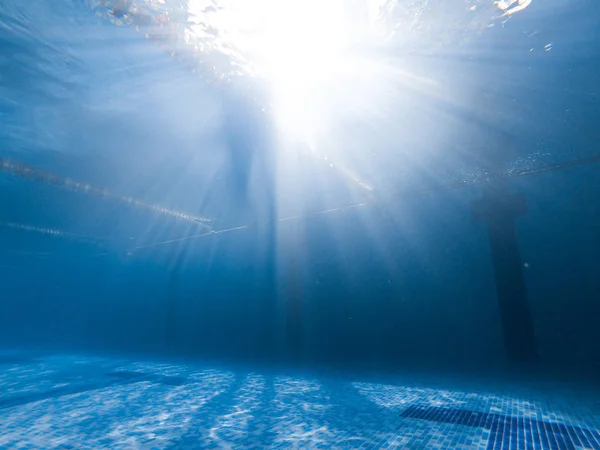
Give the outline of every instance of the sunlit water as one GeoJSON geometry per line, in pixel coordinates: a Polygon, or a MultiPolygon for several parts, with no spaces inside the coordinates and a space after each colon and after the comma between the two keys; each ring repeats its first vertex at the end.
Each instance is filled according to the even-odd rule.
{"type": "MultiPolygon", "coordinates": [[[[504,176],[531,197],[532,214],[519,225],[542,359],[596,363],[594,252],[597,176],[591,169],[598,143],[600,6],[597,1],[528,0],[284,1],[2,0],[0,6],[0,206],[3,343],[29,339],[39,345],[106,347],[134,351],[280,356],[284,351],[283,329],[292,313],[281,311],[284,298],[307,296],[300,315],[306,326],[305,351],[314,361],[386,364],[388,359],[405,364],[430,357],[436,367],[464,356],[484,365],[504,357],[484,224],[472,224],[471,207],[483,184],[504,176]],[[521,178],[586,157],[591,163],[575,175],[521,178]],[[579,294],[592,294],[570,309],[579,294]]],[[[19,352],[0,355],[0,447],[197,448],[198,441],[225,448],[357,448],[431,448],[430,441],[442,448],[499,448],[500,440],[518,433],[555,440],[532,448],[600,448],[598,395],[537,379],[510,387],[496,379],[485,387],[469,381],[413,374],[391,380],[343,379],[308,373],[274,373],[262,368],[221,368],[92,357],[34,355],[19,352]]]]}
{"type": "Polygon", "coordinates": [[[212,1],[194,0],[187,2],[156,1],[138,2],[89,0],[88,4],[98,16],[107,19],[116,25],[133,27],[168,52],[209,83],[225,83],[237,79],[250,78],[266,87],[270,94],[264,101],[286,138],[299,139],[313,150],[314,141],[331,134],[332,128],[349,119],[381,120],[399,105],[403,90],[418,90],[435,97],[443,96],[443,81],[422,73],[406,59],[414,52],[431,55],[444,51],[459,51],[466,41],[478,39],[487,28],[502,25],[504,16],[526,9],[530,2],[512,1],[487,3],[475,0],[453,4],[431,4],[426,0],[394,1],[368,0],[356,2],[342,0],[298,2],[292,1],[212,1]]]}
{"type": "MultiPolygon", "coordinates": [[[[595,128],[583,120],[597,95],[592,82],[564,85],[562,79],[569,74],[582,80],[587,78],[585,64],[565,66],[573,56],[584,62],[596,33],[593,3],[538,2],[526,0],[432,2],[425,0],[389,1],[185,1],[67,0],[55,3],[6,1],[0,5],[0,31],[4,41],[1,66],[0,107],[3,158],[12,166],[41,166],[67,188],[173,217],[197,219],[220,216],[209,197],[227,171],[244,173],[246,201],[252,209],[265,202],[270,191],[282,217],[383,199],[413,190],[459,182],[478,182],[499,171],[519,171],[589,155],[595,128]],[[242,142],[251,142],[250,148],[272,148],[276,157],[267,163],[263,150],[234,150],[242,142]],[[275,186],[263,185],[266,172],[277,174],[275,186]],[[317,200],[299,198],[300,191],[311,192],[317,200]],[[56,154],[79,158],[79,162],[56,159],[56,154]],[[566,146],[559,143],[567,136],[578,136],[566,146]],[[191,198],[192,185],[202,196],[191,198]],[[181,182],[171,183],[173,171],[181,182]],[[563,98],[552,94],[565,91],[563,98]]],[[[230,215],[220,229],[249,222],[230,215]]]]}
{"type": "MultiPolygon", "coordinates": [[[[208,83],[231,83],[235,78],[240,85],[265,86],[270,95],[259,100],[274,116],[278,126],[288,138],[300,139],[314,152],[325,153],[323,140],[336,138],[340,126],[349,120],[374,121],[396,116],[399,103],[406,99],[406,91],[422,91],[428,96],[455,101],[447,91],[446,81],[408,58],[414,53],[432,55],[448,52],[459,52],[468,44],[485,37],[488,28],[504,26],[506,14],[524,10],[530,2],[513,1],[491,2],[476,1],[433,4],[427,1],[386,1],[274,2],[265,0],[250,2],[236,1],[218,2],[195,0],[187,2],[167,1],[109,1],[85,0],[82,4],[101,18],[114,24],[135,29],[208,83]]],[[[26,8],[8,3],[3,6],[4,30],[20,30],[25,42],[43,39],[47,31],[46,48],[42,53],[33,46],[17,58],[33,62],[49,76],[44,81],[43,95],[65,99],[75,95],[87,75],[74,70],[81,65],[82,50],[81,37],[96,42],[97,52],[107,51],[107,35],[81,11],[77,2],[62,2],[51,7],[33,2],[26,8]]],[[[58,137],[56,127],[49,137],[58,137]]],[[[261,97],[259,93],[251,91],[250,96],[261,97]]]]}

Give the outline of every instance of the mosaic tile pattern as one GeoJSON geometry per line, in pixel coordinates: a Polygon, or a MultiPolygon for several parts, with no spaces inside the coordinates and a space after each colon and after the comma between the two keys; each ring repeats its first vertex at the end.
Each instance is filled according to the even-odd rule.
{"type": "Polygon", "coordinates": [[[540,421],[527,418],[485,413],[452,408],[426,407],[411,406],[400,415],[405,418],[413,418],[444,423],[460,424],[470,427],[488,428],[492,432],[486,449],[491,450],[506,448],[559,449],[593,448],[600,448],[600,434],[597,430],[578,427],[561,423],[540,421]]]}
{"type": "Polygon", "coordinates": [[[258,370],[227,370],[174,364],[154,363],[76,356],[39,356],[31,358],[23,354],[0,354],[0,449],[67,449],[71,448],[112,449],[293,449],[438,449],[523,450],[600,449],[600,391],[581,392],[559,384],[545,385],[543,391],[524,386],[508,390],[504,384],[452,388],[460,384],[447,379],[435,381],[405,375],[388,383],[352,382],[331,377],[278,375],[258,370]]]}

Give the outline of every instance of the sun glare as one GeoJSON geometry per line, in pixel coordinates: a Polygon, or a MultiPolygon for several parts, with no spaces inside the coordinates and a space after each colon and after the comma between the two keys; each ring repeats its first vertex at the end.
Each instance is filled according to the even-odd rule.
{"type": "Polygon", "coordinates": [[[335,98],[330,86],[340,80],[354,69],[349,50],[350,32],[343,0],[322,1],[318,0],[296,1],[276,1],[262,0],[266,7],[259,25],[253,34],[254,40],[246,52],[250,57],[257,75],[268,82],[271,90],[271,101],[276,120],[284,135],[292,139],[309,139],[319,130],[319,124],[325,124],[328,107],[335,98]]]}
{"type": "Polygon", "coordinates": [[[280,124],[288,133],[313,127],[312,120],[320,121],[319,114],[325,112],[318,106],[323,100],[322,96],[333,95],[325,91],[328,85],[349,70],[351,63],[348,53],[348,31],[345,26],[343,5],[339,1],[323,2],[316,0],[305,2],[296,2],[294,7],[281,5],[270,11],[256,54],[257,74],[268,80],[271,85],[275,112],[279,117],[280,124]]]}
{"type": "MultiPolygon", "coordinates": [[[[359,77],[364,81],[364,62],[353,53],[353,48],[365,34],[364,23],[357,24],[352,18],[356,11],[349,9],[350,2],[343,0],[257,0],[253,1],[231,1],[214,15],[218,22],[213,23],[223,39],[232,44],[247,62],[251,73],[267,83],[271,93],[270,103],[275,117],[283,135],[294,140],[305,140],[313,138],[320,128],[325,127],[343,84],[350,84],[359,77]]],[[[190,3],[190,12],[198,11],[198,16],[206,13],[205,2],[200,0],[190,3]]],[[[368,20],[370,8],[365,8],[363,19],[368,20]]]]}

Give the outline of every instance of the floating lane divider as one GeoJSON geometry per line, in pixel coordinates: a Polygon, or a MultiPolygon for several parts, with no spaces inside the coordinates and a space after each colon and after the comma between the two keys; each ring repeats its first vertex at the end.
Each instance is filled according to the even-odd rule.
{"type": "MultiPolygon", "coordinates": [[[[384,200],[368,200],[364,201],[293,216],[277,218],[274,223],[280,223],[312,218],[316,216],[349,210],[369,205],[373,206],[393,203],[404,199],[428,195],[470,187],[475,187],[501,180],[508,180],[533,175],[576,167],[600,164],[600,155],[592,155],[592,156],[575,160],[556,163],[534,168],[508,171],[496,174],[491,174],[485,177],[473,180],[456,182],[424,189],[408,190],[384,200]]],[[[220,230],[215,230],[183,237],[137,246],[134,250],[141,250],[158,246],[233,232],[250,229],[260,225],[269,225],[274,222],[263,221],[220,230]]]]}
{"type": "MultiPolygon", "coordinates": [[[[86,236],[68,232],[55,228],[43,227],[27,224],[11,222],[4,222],[0,221],[0,228],[4,228],[21,232],[29,232],[51,237],[68,239],[80,243],[85,243],[97,245],[103,244],[105,240],[101,238],[86,236]]],[[[34,252],[25,252],[28,254],[34,254],[34,252]]]]}
{"type": "MultiPolygon", "coordinates": [[[[105,190],[100,190],[89,185],[75,182],[68,178],[62,178],[54,174],[29,167],[6,160],[0,159],[0,172],[8,173],[22,178],[36,180],[48,184],[69,189],[75,191],[115,200],[176,218],[195,222],[204,227],[205,231],[193,235],[152,243],[136,246],[134,251],[195,239],[251,229],[260,225],[268,225],[273,222],[261,221],[220,230],[213,230],[209,225],[210,219],[195,216],[144,203],[128,197],[120,197],[109,193],[105,190]]],[[[327,214],[344,211],[370,205],[374,206],[399,201],[404,199],[483,185],[499,180],[506,180],[576,167],[600,164],[600,155],[593,155],[588,157],[575,160],[556,163],[539,167],[501,173],[470,181],[460,181],[426,189],[410,190],[392,197],[384,201],[370,200],[293,216],[277,218],[274,222],[279,223],[290,222],[327,214]]],[[[0,222],[0,226],[5,226],[11,228],[37,232],[54,236],[67,236],[63,231],[47,228],[42,228],[18,224],[0,222]]]]}
{"type": "Polygon", "coordinates": [[[89,238],[84,236],[74,234],[65,232],[61,230],[53,228],[41,227],[30,225],[18,223],[10,222],[0,222],[0,226],[16,230],[33,232],[41,234],[50,236],[63,237],[67,237],[84,241],[100,241],[100,239],[89,238]]]}
{"type": "Polygon", "coordinates": [[[99,189],[88,184],[75,181],[67,177],[62,177],[53,173],[38,169],[29,166],[5,159],[0,159],[0,173],[6,173],[21,178],[41,182],[45,184],[69,190],[73,192],[81,193],[127,205],[168,217],[195,223],[208,230],[211,230],[210,224],[211,220],[207,218],[179,211],[175,211],[161,206],[146,203],[131,197],[121,196],[111,193],[106,189],[99,189]]]}

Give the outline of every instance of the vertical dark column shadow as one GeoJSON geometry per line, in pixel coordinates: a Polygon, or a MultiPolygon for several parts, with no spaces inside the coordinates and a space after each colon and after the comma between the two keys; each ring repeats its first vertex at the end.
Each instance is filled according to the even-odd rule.
{"type": "Polygon", "coordinates": [[[485,190],[482,198],[474,204],[474,215],[477,220],[485,221],[488,229],[488,234],[500,313],[506,352],[510,361],[517,362],[534,362],[538,360],[535,342],[533,320],[528,302],[522,263],[519,251],[515,223],[516,217],[526,212],[526,206],[524,197],[516,194],[510,194],[504,182],[494,183],[485,190]]]}

